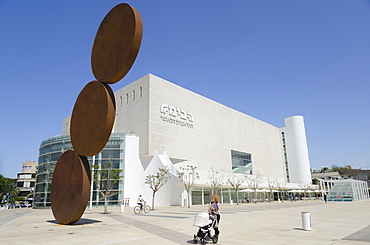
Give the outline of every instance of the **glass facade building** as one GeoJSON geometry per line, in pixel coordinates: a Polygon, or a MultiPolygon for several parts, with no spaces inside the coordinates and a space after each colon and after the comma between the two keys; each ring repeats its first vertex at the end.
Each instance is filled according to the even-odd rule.
{"type": "Polygon", "coordinates": [[[327,196],[327,200],[330,201],[357,201],[364,200],[369,198],[368,186],[366,181],[363,181],[351,179],[346,179],[348,180],[329,180],[325,182],[330,182],[333,186],[330,190],[327,196]]]}
{"type": "MultiPolygon", "coordinates": [[[[60,135],[47,139],[42,142],[39,149],[38,168],[38,172],[36,178],[34,204],[34,208],[46,208],[50,207],[50,199],[51,183],[54,169],[60,156],[67,150],[73,150],[72,144],[70,139],[70,135],[60,135]]],[[[87,158],[89,162],[92,173],[93,173],[92,165],[98,165],[100,169],[104,169],[108,162],[110,162],[113,169],[120,169],[124,170],[125,142],[125,134],[121,133],[112,133],[109,140],[102,151],[94,156],[88,156],[87,158]]],[[[115,187],[116,192],[108,197],[108,205],[120,205],[123,199],[123,183],[122,178],[115,187]]],[[[92,184],[89,203],[88,205],[92,206],[103,205],[104,203],[104,199],[100,197],[97,189],[96,189],[94,184],[92,184]]],[[[122,176],[124,176],[124,172],[122,172],[122,176]]]]}

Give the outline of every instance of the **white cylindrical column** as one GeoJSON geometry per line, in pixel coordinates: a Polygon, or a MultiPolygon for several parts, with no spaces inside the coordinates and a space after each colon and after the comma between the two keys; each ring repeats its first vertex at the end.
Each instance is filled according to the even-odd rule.
{"type": "Polygon", "coordinates": [[[294,117],[285,118],[285,123],[286,127],[283,129],[285,136],[285,141],[287,154],[290,182],[295,183],[307,184],[311,183],[311,178],[309,156],[305,129],[304,120],[303,116],[292,116],[294,117]]]}
{"type": "Polygon", "coordinates": [[[308,212],[303,212],[301,213],[302,221],[302,229],[306,231],[311,231],[311,220],[310,213],[308,212]]]}

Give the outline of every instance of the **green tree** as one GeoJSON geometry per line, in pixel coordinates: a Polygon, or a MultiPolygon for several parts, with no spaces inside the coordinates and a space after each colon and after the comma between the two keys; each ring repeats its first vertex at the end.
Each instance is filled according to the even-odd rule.
{"type": "Polygon", "coordinates": [[[93,181],[95,184],[96,188],[100,194],[100,196],[104,198],[104,214],[107,214],[107,199],[110,195],[119,191],[117,185],[123,176],[120,175],[122,171],[121,169],[116,169],[112,168],[112,163],[108,162],[106,166],[93,165],[93,181]]]}
{"type": "Polygon", "coordinates": [[[3,199],[3,196],[6,196],[7,199],[10,196],[17,196],[19,193],[19,189],[16,184],[16,179],[5,178],[4,176],[0,174],[0,199],[3,199]],[[9,195],[6,194],[10,193],[9,194],[9,195]]]}
{"type": "Polygon", "coordinates": [[[335,164],[331,165],[331,167],[332,171],[337,172],[341,171],[340,170],[340,166],[336,164],[335,164]]]}
{"type": "Polygon", "coordinates": [[[187,204],[188,208],[190,208],[190,191],[191,187],[195,184],[196,179],[199,179],[199,175],[196,171],[197,167],[195,166],[187,165],[187,167],[180,167],[180,172],[178,176],[184,187],[184,188],[187,192],[188,201],[187,204]]]}
{"type": "Polygon", "coordinates": [[[342,167],[341,166],[339,171],[350,171],[354,170],[351,165],[346,165],[342,167]]]}
{"type": "Polygon", "coordinates": [[[145,183],[146,184],[152,189],[152,210],[154,210],[154,201],[156,192],[164,185],[166,184],[171,177],[169,174],[169,170],[167,169],[165,169],[159,168],[159,172],[153,175],[150,175],[146,176],[145,183]]]}
{"type": "Polygon", "coordinates": [[[312,184],[315,185],[319,185],[319,180],[317,178],[313,178],[312,180],[312,184]]]}
{"type": "Polygon", "coordinates": [[[331,166],[332,170],[335,172],[351,171],[353,170],[352,166],[348,164],[343,166],[337,165],[338,164],[334,164],[332,165],[331,166]]]}

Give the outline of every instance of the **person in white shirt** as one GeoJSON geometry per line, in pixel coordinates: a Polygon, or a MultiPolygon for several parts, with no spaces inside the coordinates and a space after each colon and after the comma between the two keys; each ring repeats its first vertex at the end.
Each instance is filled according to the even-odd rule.
{"type": "Polygon", "coordinates": [[[144,199],[143,199],[141,194],[140,194],[137,200],[137,204],[140,205],[140,210],[144,209],[143,208],[143,203],[145,202],[144,199]]]}

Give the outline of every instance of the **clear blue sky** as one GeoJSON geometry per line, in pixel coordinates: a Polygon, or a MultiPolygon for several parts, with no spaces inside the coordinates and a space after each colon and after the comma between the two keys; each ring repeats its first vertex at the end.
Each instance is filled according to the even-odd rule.
{"type": "MultiPolygon", "coordinates": [[[[141,49],[134,65],[126,77],[111,88],[115,91],[149,73],[156,75],[225,105],[278,127],[284,126],[284,118],[301,114],[305,119],[311,166],[316,169],[325,166],[350,164],[355,167],[370,168],[370,52],[370,2],[365,0],[349,1],[313,1],[295,0],[285,1],[243,0],[227,1],[203,0],[169,1],[127,1],[142,14],[144,30],[141,49]]],[[[88,82],[94,80],[90,65],[91,49],[96,32],[102,20],[108,11],[120,2],[111,0],[97,1],[39,1],[10,1],[0,0],[0,77],[1,81],[0,98],[1,117],[0,164],[0,174],[13,179],[20,172],[23,161],[38,160],[38,148],[43,140],[61,133],[63,118],[70,115],[77,96],[88,82]]]]}

